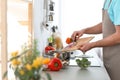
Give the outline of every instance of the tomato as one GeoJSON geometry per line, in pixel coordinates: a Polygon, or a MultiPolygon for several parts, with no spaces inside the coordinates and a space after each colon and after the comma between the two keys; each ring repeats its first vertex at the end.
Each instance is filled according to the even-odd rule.
{"type": "Polygon", "coordinates": [[[69,36],[66,40],[66,43],[69,44],[73,41],[72,40],[69,36]]]}

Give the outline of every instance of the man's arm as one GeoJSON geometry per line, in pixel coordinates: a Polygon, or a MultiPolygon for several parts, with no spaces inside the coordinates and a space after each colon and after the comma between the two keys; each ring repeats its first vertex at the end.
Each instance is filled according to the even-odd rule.
{"type": "Polygon", "coordinates": [[[81,45],[77,46],[78,48],[79,49],[83,51],[83,52],[86,51],[87,51],[95,47],[103,47],[112,46],[118,44],[120,44],[120,26],[115,26],[116,30],[116,32],[109,36],[103,39],[99,40],[95,42],[92,42],[81,45]]]}
{"type": "Polygon", "coordinates": [[[80,37],[84,34],[98,34],[102,33],[102,23],[100,23],[94,26],[83,29],[82,30],[74,31],[72,35],[71,36],[72,40],[76,40],[80,38],[78,37],[80,37]]]}
{"type": "Polygon", "coordinates": [[[102,23],[100,23],[96,25],[88,28],[84,29],[84,34],[98,34],[102,33],[102,23]]]}
{"type": "Polygon", "coordinates": [[[113,34],[101,40],[94,42],[93,43],[94,47],[98,47],[111,46],[116,44],[120,44],[120,26],[115,26],[116,32],[113,34]]]}

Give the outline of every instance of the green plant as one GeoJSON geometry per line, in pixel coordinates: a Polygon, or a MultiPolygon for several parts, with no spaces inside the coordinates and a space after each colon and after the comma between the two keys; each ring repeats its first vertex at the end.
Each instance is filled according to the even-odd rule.
{"type": "MultiPolygon", "coordinates": [[[[40,53],[38,49],[37,48],[37,41],[34,41],[32,45],[33,46],[29,46],[25,44],[21,49],[21,51],[18,51],[12,52],[12,56],[9,61],[10,65],[10,69],[11,67],[14,72],[14,76],[15,74],[16,79],[23,80],[51,80],[51,79],[50,75],[46,72],[45,72],[41,69],[43,69],[44,62],[45,62],[44,60],[45,58],[41,56],[40,57],[40,53]],[[43,73],[45,74],[43,77],[43,73]],[[45,78],[46,76],[47,78],[47,79],[45,78]]],[[[7,76],[7,72],[6,72],[3,77],[6,77],[7,76]]]]}

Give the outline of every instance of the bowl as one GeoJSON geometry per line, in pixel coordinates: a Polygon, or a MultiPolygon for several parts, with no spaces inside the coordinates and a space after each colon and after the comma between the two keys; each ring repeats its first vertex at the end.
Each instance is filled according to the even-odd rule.
{"type": "Polygon", "coordinates": [[[80,59],[76,59],[76,62],[78,66],[82,69],[87,69],[91,64],[91,62],[86,58],[82,58],[80,59]]]}

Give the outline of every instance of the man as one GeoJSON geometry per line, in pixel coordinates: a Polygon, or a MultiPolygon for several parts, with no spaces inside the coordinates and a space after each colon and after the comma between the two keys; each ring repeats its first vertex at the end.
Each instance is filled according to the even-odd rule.
{"type": "Polygon", "coordinates": [[[104,64],[107,70],[109,75],[110,75],[111,80],[120,80],[120,9],[119,4],[120,6],[120,0],[106,0],[104,4],[103,11],[103,18],[102,22],[94,26],[87,28],[77,31],[74,31],[72,35],[71,36],[73,40],[77,39],[83,35],[84,34],[96,34],[103,33],[103,39],[93,42],[82,44],[84,45],[79,45],[78,48],[79,49],[83,51],[84,52],[96,47],[103,47],[103,58],[104,64]]]}

